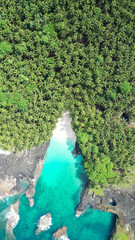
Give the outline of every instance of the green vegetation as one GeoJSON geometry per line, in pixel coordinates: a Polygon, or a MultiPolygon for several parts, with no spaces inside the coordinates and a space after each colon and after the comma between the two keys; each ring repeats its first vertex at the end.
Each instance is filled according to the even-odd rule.
{"type": "Polygon", "coordinates": [[[1,58],[4,56],[9,54],[13,52],[13,49],[11,43],[5,41],[1,41],[0,44],[0,54],[1,58]]]}
{"type": "Polygon", "coordinates": [[[103,193],[104,189],[104,188],[99,187],[101,186],[96,186],[96,188],[91,188],[90,186],[88,193],[92,193],[90,192],[93,191],[95,195],[102,196],[104,196],[104,191],[103,193]]]}
{"type": "Polygon", "coordinates": [[[124,94],[122,95],[126,94],[127,95],[130,91],[131,90],[130,83],[126,81],[122,82],[122,83],[120,87],[120,90],[121,94],[124,94]]]}
{"type": "Polygon", "coordinates": [[[135,129],[131,123],[135,117],[135,101],[134,58],[135,54],[134,47],[134,4],[132,0],[127,1],[121,0],[85,0],[79,1],[69,0],[30,0],[9,0],[11,1],[2,0],[0,3],[0,116],[0,147],[6,149],[12,149],[15,147],[16,151],[32,147],[47,141],[50,137],[58,119],[64,111],[70,108],[70,112],[73,119],[73,128],[77,135],[77,139],[83,155],[86,172],[93,188],[114,182],[116,183],[121,182],[135,162],[133,158],[135,138],[135,129]]]}
{"type": "Polygon", "coordinates": [[[134,240],[134,235],[133,231],[132,231],[130,226],[128,224],[124,227],[126,227],[130,230],[127,231],[127,230],[123,228],[118,224],[117,227],[117,231],[113,236],[111,239],[114,240],[134,240]]]}
{"type": "Polygon", "coordinates": [[[125,174],[125,177],[123,177],[122,181],[121,181],[113,186],[114,188],[127,189],[128,187],[128,190],[132,189],[135,184],[135,165],[131,167],[128,169],[126,176],[125,174]]]}

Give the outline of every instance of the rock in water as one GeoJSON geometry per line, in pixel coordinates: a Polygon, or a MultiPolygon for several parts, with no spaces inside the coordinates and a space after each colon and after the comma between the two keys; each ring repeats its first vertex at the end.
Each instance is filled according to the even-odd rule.
{"type": "Polygon", "coordinates": [[[66,234],[62,236],[58,239],[61,240],[69,240],[68,236],[66,235],[68,234],[66,234]]]}
{"type": "Polygon", "coordinates": [[[65,226],[63,226],[55,232],[54,231],[53,236],[57,239],[62,239],[60,240],[64,239],[62,240],[67,239],[69,238],[64,238],[62,237],[66,237],[67,227],[65,226]]]}
{"type": "Polygon", "coordinates": [[[37,230],[36,231],[36,235],[38,235],[41,231],[45,231],[49,229],[52,224],[52,219],[51,214],[48,213],[48,214],[41,216],[41,217],[37,226],[38,226],[37,230]]]}
{"type": "Polygon", "coordinates": [[[33,198],[29,198],[29,203],[30,207],[33,207],[34,203],[34,199],[33,198]]]}
{"type": "Polygon", "coordinates": [[[20,218],[19,217],[18,211],[19,207],[19,201],[15,202],[17,203],[12,204],[10,210],[6,216],[7,220],[8,218],[6,225],[6,233],[5,240],[14,240],[15,238],[14,233],[13,235],[13,230],[17,224],[20,218]]]}
{"type": "Polygon", "coordinates": [[[84,213],[86,211],[84,210],[85,211],[80,211],[76,210],[76,217],[78,217],[84,213]]]}

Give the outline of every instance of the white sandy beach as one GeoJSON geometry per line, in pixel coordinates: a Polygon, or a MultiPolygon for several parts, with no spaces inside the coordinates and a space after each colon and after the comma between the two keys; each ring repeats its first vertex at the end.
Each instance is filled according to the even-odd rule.
{"type": "Polygon", "coordinates": [[[7,150],[0,149],[0,154],[8,155],[12,153],[9,151],[5,151],[7,150]]]}
{"type": "Polygon", "coordinates": [[[63,117],[58,119],[58,122],[54,131],[53,132],[53,136],[57,138],[58,140],[62,142],[66,142],[68,138],[72,139],[75,144],[76,140],[76,136],[72,128],[71,121],[72,123],[72,120],[69,115],[69,111],[67,111],[63,113],[63,117]]]}
{"type": "MultiPolygon", "coordinates": [[[[55,136],[58,140],[62,142],[66,142],[68,138],[72,139],[72,140],[75,144],[76,140],[76,136],[72,128],[71,121],[72,123],[72,118],[70,118],[69,114],[69,110],[63,113],[63,117],[58,119],[58,122],[54,131],[53,132],[53,136],[55,136]]],[[[8,155],[11,154],[11,151],[7,151],[2,149],[0,149],[0,154],[8,155]]]]}

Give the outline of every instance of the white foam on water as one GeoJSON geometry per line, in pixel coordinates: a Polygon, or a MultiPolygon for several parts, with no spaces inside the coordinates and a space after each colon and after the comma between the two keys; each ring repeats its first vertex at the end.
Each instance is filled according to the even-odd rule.
{"type": "Polygon", "coordinates": [[[67,236],[66,234],[62,236],[58,239],[61,240],[70,240],[67,236]]]}
{"type": "Polygon", "coordinates": [[[10,221],[11,227],[12,229],[15,228],[15,227],[17,224],[20,218],[19,216],[15,211],[12,205],[11,206],[10,210],[5,217],[10,221]]]}

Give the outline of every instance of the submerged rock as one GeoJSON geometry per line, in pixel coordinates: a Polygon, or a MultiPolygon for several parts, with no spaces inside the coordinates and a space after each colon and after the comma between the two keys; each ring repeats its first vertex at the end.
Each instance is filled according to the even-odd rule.
{"type": "Polygon", "coordinates": [[[20,218],[18,213],[19,205],[19,201],[17,201],[17,202],[11,205],[10,210],[6,216],[7,220],[8,219],[6,223],[6,233],[5,240],[14,240],[15,238],[14,233],[13,235],[13,230],[17,224],[20,218]]]}
{"type": "Polygon", "coordinates": [[[52,219],[51,214],[48,213],[48,214],[41,216],[39,222],[37,226],[38,226],[37,230],[36,231],[36,235],[38,235],[41,231],[45,231],[49,229],[52,224],[52,219]]]}
{"type": "Polygon", "coordinates": [[[64,237],[67,237],[66,232],[67,232],[67,227],[66,226],[63,226],[59,229],[57,231],[53,233],[53,235],[56,239],[66,239],[64,237]],[[63,237],[63,238],[62,238],[63,237]]]}

